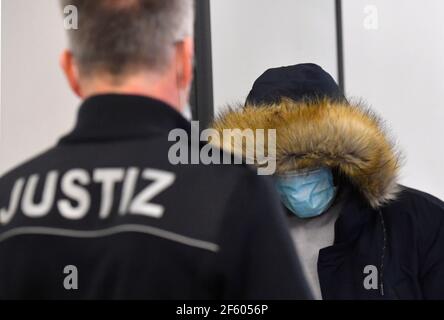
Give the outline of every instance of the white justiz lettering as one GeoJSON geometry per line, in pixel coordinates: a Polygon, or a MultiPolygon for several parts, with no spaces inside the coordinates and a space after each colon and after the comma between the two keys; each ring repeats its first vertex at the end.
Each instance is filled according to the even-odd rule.
{"type": "Polygon", "coordinates": [[[11,222],[15,215],[20,209],[25,216],[31,218],[41,218],[46,216],[55,206],[62,217],[71,220],[79,220],[85,217],[90,211],[92,201],[100,201],[100,209],[97,214],[102,219],[108,218],[111,214],[116,201],[118,201],[118,214],[122,216],[127,214],[140,215],[152,218],[162,218],[165,209],[161,204],[150,203],[153,199],[173,185],[176,178],[174,173],[154,169],[124,168],[97,168],[90,173],[83,169],[73,169],[60,176],[59,171],[52,171],[43,176],[35,174],[17,180],[12,187],[8,204],[1,204],[0,213],[0,224],[5,225],[11,222]],[[88,189],[93,184],[100,186],[100,192],[97,199],[93,199],[88,189]],[[118,185],[122,191],[119,199],[115,200],[115,195],[118,185]],[[136,193],[137,184],[147,184],[140,192],[136,193]],[[63,196],[59,199],[56,198],[58,185],[63,196]]]}

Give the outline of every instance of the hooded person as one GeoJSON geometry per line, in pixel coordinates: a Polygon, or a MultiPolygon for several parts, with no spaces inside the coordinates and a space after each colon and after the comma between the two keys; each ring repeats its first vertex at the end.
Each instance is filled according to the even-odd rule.
{"type": "MultiPolygon", "coordinates": [[[[349,103],[331,76],[320,67],[312,63],[267,70],[255,83],[243,108],[232,108],[218,117],[213,127],[221,133],[225,129],[241,129],[232,131],[239,134],[246,129],[276,129],[276,161],[275,186],[288,213],[290,229],[306,275],[317,299],[444,299],[444,203],[428,194],[399,185],[398,176],[401,164],[401,157],[385,130],[382,121],[362,103],[349,103]]],[[[213,141],[245,159],[247,154],[256,154],[248,148],[256,145],[244,140],[241,146],[225,141],[213,141]]]]}

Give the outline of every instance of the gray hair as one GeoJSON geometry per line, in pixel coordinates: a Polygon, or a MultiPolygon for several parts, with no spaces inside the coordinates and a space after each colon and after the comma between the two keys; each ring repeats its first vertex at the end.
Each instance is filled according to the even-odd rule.
{"type": "Polygon", "coordinates": [[[155,71],[162,71],[167,65],[172,54],[175,43],[193,34],[194,24],[194,0],[61,0],[63,8],[70,6],[77,8],[78,16],[78,30],[68,30],[69,46],[80,68],[80,72],[85,75],[100,71],[119,76],[143,68],[155,71]]]}

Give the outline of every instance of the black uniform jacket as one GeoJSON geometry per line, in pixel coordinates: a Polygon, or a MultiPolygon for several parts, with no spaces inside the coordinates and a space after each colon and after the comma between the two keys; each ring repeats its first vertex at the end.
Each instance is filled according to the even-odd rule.
{"type": "Polygon", "coordinates": [[[156,100],[139,96],[103,95],[90,98],[81,106],[76,127],[52,149],[11,171],[0,179],[0,299],[230,299],[307,298],[306,289],[285,223],[285,218],[269,180],[258,177],[255,171],[245,166],[189,164],[174,165],[174,154],[179,149],[199,152],[204,146],[177,139],[183,132],[190,136],[191,124],[168,105],[156,100]]]}

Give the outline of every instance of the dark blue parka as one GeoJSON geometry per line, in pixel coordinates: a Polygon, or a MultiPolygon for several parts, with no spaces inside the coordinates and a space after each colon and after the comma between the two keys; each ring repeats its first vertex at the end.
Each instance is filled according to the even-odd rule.
{"type": "Polygon", "coordinates": [[[410,188],[403,188],[396,199],[389,204],[377,209],[371,208],[357,193],[350,195],[335,226],[335,241],[333,246],[321,250],[319,254],[318,269],[323,299],[444,299],[444,203],[429,195],[410,188]],[[365,282],[371,280],[371,273],[365,270],[366,266],[377,266],[376,286],[365,288],[365,282]]]}
{"type": "MultiPolygon", "coordinates": [[[[316,65],[305,64],[268,70],[256,81],[244,108],[232,109],[224,114],[215,122],[214,127],[221,131],[225,129],[255,129],[276,130],[276,150],[277,174],[306,169],[321,167],[331,168],[336,174],[339,190],[353,190],[347,194],[335,227],[334,245],[320,250],[318,260],[318,272],[323,299],[444,299],[444,204],[440,200],[419,191],[401,186],[398,181],[402,161],[399,153],[386,132],[382,121],[362,103],[350,103],[343,96],[331,76],[316,65]]],[[[254,154],[249,148],[256,146],[245,138],[243,144],[231,146],[234,152],[241,155],[254,154]]]]}

